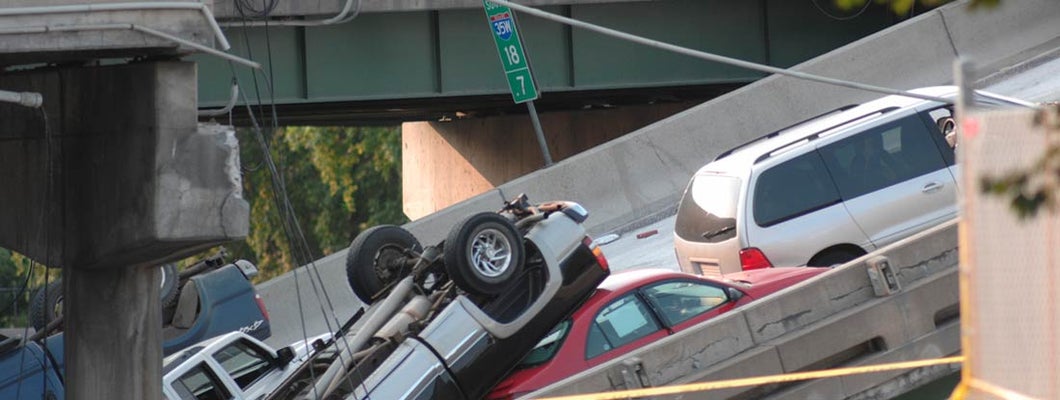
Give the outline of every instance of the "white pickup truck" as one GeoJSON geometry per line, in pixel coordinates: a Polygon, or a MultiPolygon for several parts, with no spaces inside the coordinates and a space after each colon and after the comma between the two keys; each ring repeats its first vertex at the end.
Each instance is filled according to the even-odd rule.
{"type": "Polygon", "coordinates": [[[171,400],[186,399],[258,399],[275,390],[307,359],[308,348],[318,341],[327,340],[331,335],[325,334],[279,349],[275,349],[245,333],[236,331],[202,342],[165,358],[163,364],[163,392],[166,398],[171,400]]]}

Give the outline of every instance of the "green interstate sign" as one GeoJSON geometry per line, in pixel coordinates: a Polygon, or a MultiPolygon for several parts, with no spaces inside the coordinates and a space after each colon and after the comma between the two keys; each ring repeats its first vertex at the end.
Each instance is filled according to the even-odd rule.
{"type": "Polygon", "coordinates": [[[524,52],[520,37],[517,31],[514,13],[508,7],[495,4],[487,0],[483,0],[483,4],[511,92],[515,103],[521,103],[538,99],[538,92],[524,52]]]}

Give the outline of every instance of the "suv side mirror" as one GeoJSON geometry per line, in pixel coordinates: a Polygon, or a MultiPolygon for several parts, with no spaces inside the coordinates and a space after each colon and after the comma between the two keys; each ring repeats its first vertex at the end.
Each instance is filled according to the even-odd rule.
{"type": "Polygon", "coordinates": [[[294,352],[290,346],[286,346],[277,350],[277,361],[281,366],[285,366],[291,362],[294,358],[294,352]]]}

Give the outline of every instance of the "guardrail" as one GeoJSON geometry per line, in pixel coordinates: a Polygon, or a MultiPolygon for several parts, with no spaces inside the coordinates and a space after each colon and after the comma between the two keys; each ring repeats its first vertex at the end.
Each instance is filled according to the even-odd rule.
{"type": "MultiPolygon", "coordinates": [[[[960,353],[957,228],[955,220],[914,236],[836,268],[830,272],[784,290],[693,329],[689,329],[531,394],[533,398],[711,381],[934,358],[960,353]]],[[[849,398],[858,394],[874,398],[888,398],[955,370],[957,366],[938,366],[905,371],[891,371],[789,384],[777,384],[682,394],[682,399],[775,396],[779,398],[849,398]]]]}

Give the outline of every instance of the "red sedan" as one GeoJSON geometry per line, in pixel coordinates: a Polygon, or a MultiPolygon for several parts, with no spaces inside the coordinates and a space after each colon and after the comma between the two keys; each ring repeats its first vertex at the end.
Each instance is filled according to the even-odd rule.
{"type": "Polygon", "coordinates": [[[724,279],[711,278],[663,269],[638,269],[612,275],[602,282],[596,291],[573,315],[550,331],[522,361],[511,375],[495,387],[488,399],[509,399],[528,393],[615,358],[672,334],[681,331],[762,297],[827,271],[827,268],[795,267],[761,269],[726,275],[724,279]]]}

